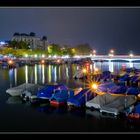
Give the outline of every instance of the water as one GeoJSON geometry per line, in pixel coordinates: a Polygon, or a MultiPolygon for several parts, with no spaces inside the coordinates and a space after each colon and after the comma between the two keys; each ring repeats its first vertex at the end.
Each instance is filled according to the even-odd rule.
{"type": "MultiPolygon", "coordinates": [[[[25,82],[42,84],[55,83],[63,83],[70,88],[83,87],[83,82],[79,80],[74,80],[73,77],[74,71],[80,68],[78,65],[71,64],[73,65],[62,65],[58,66],[52,65],[44,65],[26,66],[15,69],[9,69],[11,70],[4,69],[0,69],[0,132],[140,132],[140,120],[129,120],[123,117],[115,117],[110,115],[106,115],[102,114],[98,111],[92,111],[88,109],[74,109],[72,110],[66,107],[59,108],[57,107],[53,107],[46,103],[47,104],[36,105],[32,105],[28,102],[21,102],[20,98],[10,97],[6,92],[5,94],[6,89],[10,87],[19,85],[25,82]]],[[[109,70],[113,72],[117,72],[123,65],[137,67],[135,68],[140,68],[140,63],[131,63],[109,62],[111,63],[106,62],[100,63],[102,62],[98,62],[93,65],[90,65],[89,68],[91,71],[95,67],[101,68],[104,70],[109,70]]]]}

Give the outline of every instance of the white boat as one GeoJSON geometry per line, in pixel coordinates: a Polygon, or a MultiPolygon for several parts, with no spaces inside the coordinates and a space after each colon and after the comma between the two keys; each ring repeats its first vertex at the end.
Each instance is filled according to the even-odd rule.
{"type": "Polygon", "coordinates": [[[23,83],[25,84],[22,84],[18,86],[7,89],[6,92],[7,93],[12,96],[20,96],[26,91],[30,92],[31,93],[36,93],[34,92],[39,91],[37,90],[41,88],[44,87],[37,84],[27,83],[23,83]]]}

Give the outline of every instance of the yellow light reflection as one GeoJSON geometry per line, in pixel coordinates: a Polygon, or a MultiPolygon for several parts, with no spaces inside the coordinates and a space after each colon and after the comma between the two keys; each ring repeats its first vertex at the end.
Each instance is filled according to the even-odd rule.
{"type": "Polygon", "coordinates": [[[15,83],[15,87],[17,84],[17,69],[14,69],[14,73],[15,83]]]}
{"type": "Polygon", "coordinates": [[[45,68],[43,64],[42,66],[42,84],[46,83],[45,82],[45,75],[44,68],[45,68]]]}
{"type": "Polygon", "coordinates": [[[37,65],[34,66],[35,79],[35,84],[37,84],[37,65]]]}
{"type": "Polygon", "coordinates": [[[45,60],[41,60],[41,64],[44,64],[45,62],[45,60]]]}
{"type": "Polygon", "coordinates": [[[51,82],[51,65],[49,65],[48,68],[48,82],[51,82]]]}
{"type": "Polygon", "coordinates": [[[56,67],[55,65],[54,70],[54,80],[56,83],[57,79],[56,68],[56,67]]]}
{"type": "Polygon", "coordinates": [[[87,73],[87,70],[84,68],[82,71],[84,74],[87,73]]]}
{"type": "Polygon", "coordinates": [[[28,83],[28,66],[26,64],[25,69],[25,82],[28,83]]]}

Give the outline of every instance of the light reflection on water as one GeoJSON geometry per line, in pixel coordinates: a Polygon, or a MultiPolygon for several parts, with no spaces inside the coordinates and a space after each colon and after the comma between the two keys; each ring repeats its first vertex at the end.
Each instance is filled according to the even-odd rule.
{"type": "MultiPolygon", "coordinates": [[[[0,131],[23,132],[27,132],[29,131],[34,132],[41,131],[43,132],[48,131],[53,132],[58,132],[62,131],[63,132],[67,131],[78,132],[82,131],[87,132],[108,132],[106,131],[112,132],[116,131],[120,132],[127,132],[134,131],[139,132],[140,128],[139,129],[140,123],[138,122],[130,122],[126,119],[116,118],[108,116],[103,115],[98,111],[91,111],[86,109],[82,109],[68,110],[67,108],[53,107],[47,104],[43,105],[42,104],[33,106],[28,102],[24,102],[20,100],[20,97],[11,97],[7,94],[3,94],[5,89],[9,88],[10,84],[13,86],[18,85],[24,82],[29,82],[42,84],[47,83],[54,83],[52,82],[62,83],[70,87],[77,87],[83,84],[80,80],[74,80],[73,77],[75,71],[81,67],[77,65],[74,64],[70,65],[44,65],[26,66],[15,69],[6,70],[0,69],[1,84],[0,85],[0,107],[1,111],[0,120],[0,131]],[[78,125],[82,123],[84,125],[78,125]],[[8,84],[9,81],[9,86],[8,84]],[[10,115],[10,120],[9,118],[10,115]]],[[[93,71],[93,67],[102,68],[103,71],[106,70],[118,71],[122,65],[126,65],[126,67],[130,67],[130,63],[115,62],[111,63],[103,62],[98,62],[93,65],[89,65],[90,71],[93,71]]],[[[139,63],[132,63],[133,66],[140,69],[139,63]]]]}
{"type": "MultiPolygon", "coordinates": [[[[10,86],[15,86],[21,84],[20,80],[26,83],[44,84],[55,83],[62,83],[67,85],[67,86],[72,88],[78,86],[82,86],[83,84],[84,83],[80,81],[82,80],[75,80],[74,81],[73,76],[76,70],[80,69],[80,66],[76,64],[69,65],[63,64],[65,65],[37,65],[37,64],[34,66],[25,66],[20,68],[12,69],[9,70],[9,80],[10,86]],[[19,73],[21,74],[18,74],[19,73]]],[[[136,68],[140,69],[140,67],[139,63],[135,63],[129,62],[128,63],[122,62],[96,62],[92,65],[87,66],[87,70],[88,68],[90,72],[93,72],[93,70],[95,67],[101,69],[102,69],[102,71],[108,70],[112,72],[118,72],[122,66],[130,67],[134,66],[136,68]]]]}

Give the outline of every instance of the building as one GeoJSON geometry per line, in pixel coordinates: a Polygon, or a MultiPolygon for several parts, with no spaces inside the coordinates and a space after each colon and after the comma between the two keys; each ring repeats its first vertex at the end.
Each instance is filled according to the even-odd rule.
{"type": "Polygon", "coordinates": [[[19,41],[17,42],[22,41],[23,41],[27,43],[31,49],[34,49],[39,48],[45,50],[47,50],[48,43],[47,38],[46,36],[41,37],[43,38],[36,37],[35,33],[31,32],[30,34],[20,33],[22,34],[16,33],[15,32],[11,40],[12,41],[19,41]]]}

